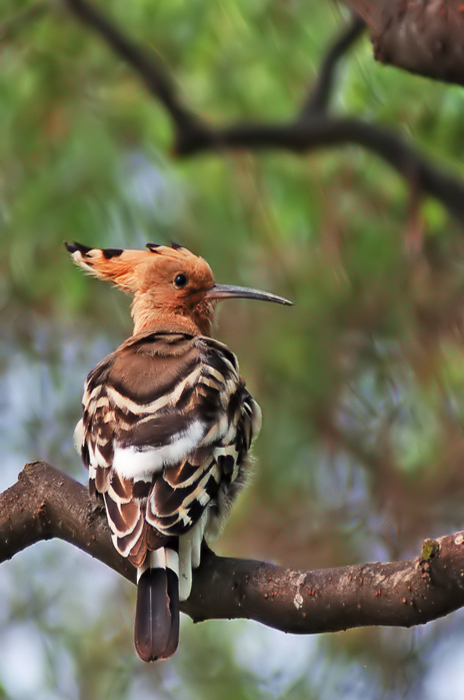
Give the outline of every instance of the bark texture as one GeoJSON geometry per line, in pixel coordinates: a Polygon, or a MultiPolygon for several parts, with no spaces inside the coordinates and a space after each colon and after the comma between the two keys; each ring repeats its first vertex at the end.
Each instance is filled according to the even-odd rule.
{"type": "MultiPolygon", "coordinates": [[[[254,620],[283,631],[306,634],[328,632],[369,625],[411,626],[425,623],[450,613],[464,605],[464,531],[433,540],[426,540],[418,557],[398,562],[360,564],[323,570],[295,570],[283,568],[267,562],[219,557],[206,547],[201,567],[195,572],[191,597],[180,608],[194,620],[244,618],[254,620]]],[[[0,562],[7,560],[34,543],[56,537],[78,547],[110,567],[135,584],[135,569],[117,553],[112,544],[104,510],[89,499],[87,489],[73,479],[43,462],[34,462],[25,466],[16,483],[0,496],[0,562]]]]}
{"type": "Polygon", "coordinates": [[[464,4],[459,0],[416,0],[412,2],[405,0],[342,0],[352,9],[359,13],[369,27],[375,58],[379,61],[437,80],[464,85],[464,4]]]}

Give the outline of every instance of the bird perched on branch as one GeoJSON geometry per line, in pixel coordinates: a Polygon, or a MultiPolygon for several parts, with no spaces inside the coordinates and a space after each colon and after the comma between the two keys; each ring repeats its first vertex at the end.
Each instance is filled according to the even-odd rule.
{"type": "Polygon", "coordinates": [[[147,244],[148,251],[90,248],[82,244],[65,244],[75,263],[98,278],[110,281],[132,296],[133,335],[89,373],[83,394],[83,416],[75,430],[76,445],[89,472],[89,490],[103,496],[114,547],[136,567],[138,588],[135,625],[135,648],[143,661],[169,658],[177,648],[179,632],[179,601],[189,598],[193,568],[199,567],[203,538],[215,536],[248,475],[248,452],[261,426],[261,410],[246,389],[235,356],[225,345],[209,337],[216,303],[222,299],[239,297],[288,304],[292,303],[280,297],[251,289],[216,284],[208,263],[181,246],[147,244]]]}

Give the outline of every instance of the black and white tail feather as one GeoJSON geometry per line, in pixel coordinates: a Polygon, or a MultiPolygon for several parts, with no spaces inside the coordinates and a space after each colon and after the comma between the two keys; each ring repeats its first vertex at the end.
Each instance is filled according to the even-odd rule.
{"type": "Polygon", "coordinates": [[[177,551],[167,547],[163,547],[149,553],[143,565],[137,570],[137,599],[134,635],[135,647],[140,658],[147,662],[155,660],[168,658],[176,651],[179,637],[179,560],[177,551]]]}
{"type": "Polygon", "coordinates": [[[190,595],[193,568],[200,565],[202,539],[216,534],[248,475],[248,451],[260,428],[261,411],[248,392],[239,374],[237,360],[226,346],[208,337],[179,332],[161,331],[135,335],[99,364],[88,376],[83,399],[83,417],[76,429],[76,440],[89,473],[90,491],[103,495],[115,548],[138,568],[138,587],[135,632],[135,643],[138,654],[145,661],[168,658],[177,649],[179,630],[179,602],[190,595]]]}

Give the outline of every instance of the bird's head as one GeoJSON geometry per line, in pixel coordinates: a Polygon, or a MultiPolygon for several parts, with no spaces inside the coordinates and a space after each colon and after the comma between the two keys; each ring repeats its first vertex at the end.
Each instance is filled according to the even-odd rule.
{"type": "Polygon", "coordinates": [[[275,295],[248,288],[216,284],[210,267],[204,259],[195,255],[185,248],[174,243],[169,246],[148,243],[147,250],[109,249],[92,248],[76,243],[64,243],[75,263],[91,274],[101,279],[109,280],[126,293],[133,295],[132,315],[134,322],[134,334],[158,325],[177,327],[181,325],[187,330],[209,335],[216,301],[227,298],[242,298],[259,299],[287,305],[292,305],[289,301],[275,295]]]}

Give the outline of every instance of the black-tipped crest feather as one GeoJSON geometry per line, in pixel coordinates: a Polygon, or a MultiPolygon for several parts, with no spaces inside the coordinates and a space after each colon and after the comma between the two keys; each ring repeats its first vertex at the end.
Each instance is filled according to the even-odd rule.
{"type": "Polygon", "coordinates": [[[162,244],[154,243],[146,243],[145,247],[151,252],[153,253],[157,253],[160,251],[156,250],[162,246],[162,244]]]}
{"type": "Polygon", "coordinates": [[[66,248],[67,248],[68,252],[72,254],[78,251],[84,256],[87,256],[92,249],[92,247],[86,246],[75,241],[72,243],[64,242],[66,248]]]}
{"type": "Polygon", "coordinates": [[[118,257],[124,252],[123,249],[115,248],[106,248],[101,250],[104,257],[108,260],[114,257],[118,257]]]}

